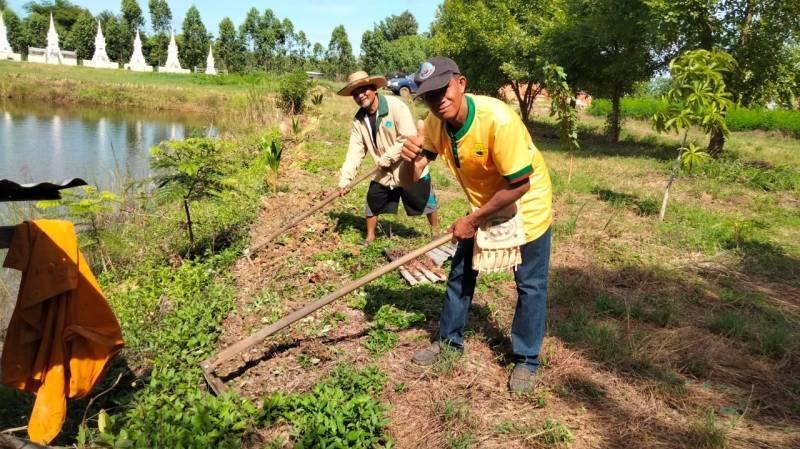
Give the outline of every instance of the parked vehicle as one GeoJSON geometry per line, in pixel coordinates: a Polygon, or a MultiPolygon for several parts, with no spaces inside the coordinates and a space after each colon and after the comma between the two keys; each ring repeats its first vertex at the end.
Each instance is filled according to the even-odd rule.
{"type": "Polygon", "coordinates": [[[414,80],[414,74],[410,74],[410,75],[387,78],[387,88],[392,91],[396,95],[407,96],[415,93],[417,89],[417,85],[414,80]]]}

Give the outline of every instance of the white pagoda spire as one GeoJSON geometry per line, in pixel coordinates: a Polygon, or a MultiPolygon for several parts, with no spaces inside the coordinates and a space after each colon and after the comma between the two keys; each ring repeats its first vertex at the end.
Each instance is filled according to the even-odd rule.
{"type": "Polygon", "coordinates": [[[62,58],[61,51],[59,47],[59,38],[56,30],[54,24],[53,16],[51,11],[50,16],[50,23],[47,38],[46,54],[45,55],[47,63],[52,64],[60,64],[62,58]]]}
{"type": "Polygon", "coordinates": [[[3,16],[3,12],[4,11],[0,10],[0,54],[13,52],[11,47],[7,38],[7,30],[4,21],[3,16]]]}
{"type": "Polygon", "coordinates": [[[119,65],[115,62],[111,61],[106,52],[106,42],[102,30],[101,23],[97,21],[98,30],[95,39],[95,50],[92,59],[83,61],[83,65],[88,67],[101,68],[118,69],[119,65]]]}
{"type": "Polygon", "coordinates": [[[216,75],[217,73],[216,69],[215,68],[215,62],[212,51],[213,45],[209,45],[209,52],[207,57],[206,68],[205,73],[208,75],[216,75]]]}
{"type": "Polygon", "coordinates": [[[97,34],[95,38],[95,51],[91,61],[96,62],[109,62],[110,60],[107,54],[106,49],[106,42],[103,33],[101,24],[98,20],[98,29],[97,34]]]}
{"type": "Polygon", "coordinates": [[[149,72],[153,71],[153,67],[147,64],[142,51],[142,45],[139,30],[137,29],[133,45],[133,51],[129,63],[125,64],[124,68],[129,70],[143,72],[149,72]]]}
{"type": "Polygon", "coordinates": [[[170,41],[168,47],[168,53],[166,62],[164,67],[159,67],[159,72],[172,73],[189,73],[190,70],[182,68],[179,61],[178,54],[178,48],[175,40],[174,31],[171,31],[170,41]]]}

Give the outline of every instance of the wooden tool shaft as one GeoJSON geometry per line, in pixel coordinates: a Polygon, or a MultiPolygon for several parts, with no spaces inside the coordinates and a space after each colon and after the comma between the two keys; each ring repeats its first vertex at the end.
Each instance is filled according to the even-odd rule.
{"type": "Polygon", "coordinates": [[[215,356],[201,363],[203,369],[209,372],[224,362],[260,343],[268,337],[314,312],[339,298],[344,296],[364,285],[437,247],[443,245],[452,239],[452,233],[442,236],[419,248],[385,265],[374,270],[368,274],[341,287],[337,290],[317,301],[307,305],[259,331],[251,336],[232,345],[220,352],[215,356]]]}
{"type": "MultiPolygon", "coordinates": [[[[328,195],[319,203],[298,215],[277,230],[268,235],[262,242],[248,249],[248,255],[252,255],[263,248],[279,236],[294,227],[306,218],[318,211],[341,196],[337,190],[328,195]]],[[[348,184],[347,188],[351,189],[364,180],[374,175],[380,168],[376,168],[371,171],[357,178],[348,184]]]]}

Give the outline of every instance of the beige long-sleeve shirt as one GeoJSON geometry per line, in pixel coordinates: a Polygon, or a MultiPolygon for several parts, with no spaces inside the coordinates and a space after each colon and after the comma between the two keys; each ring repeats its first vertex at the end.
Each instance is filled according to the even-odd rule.
{"type": "Polygon", "coordinates": [[[360,108],[353,119],[347,154],[340,172],[339,187],[345,187],[353,180],[364,157],[369,154],[377,165],[383,169],[373,177],[374,181],[388,187],[399,187],[399,164],[395,163],[400,160],[402,147],[407,136],[413,136],[417,133],[415,123],[408,107],[401,99],[378,94],[378,108],[376,120],[377,133],[374,143],[366,108],[360,108]]]}

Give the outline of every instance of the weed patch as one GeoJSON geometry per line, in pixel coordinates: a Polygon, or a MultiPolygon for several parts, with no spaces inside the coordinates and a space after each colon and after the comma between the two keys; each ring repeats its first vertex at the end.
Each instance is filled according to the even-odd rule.
{"type": "Polygon", "coordinates": [[[310,392],[296,395],[275,394],[266,398],[259,419],[264,424],[271,425],[281,421],[291,424],[294,447],[340,447],[385,448],[391,447],[392,443],[384,433],[385,426],[389,423],[386,417],[387,408],[372,396],[382,392],[385,378],[375,367],[359,371],[341,365],[330,378],[314,387],[310,392]]]}
{"type": "Polygon", "coordinates": [[[729,429],[717,423],[716,417],[713,411],[708,411],[703,418],[695,422],[691,428],[691,437],[695,447],[702,449],[723,449],[728,447],[729,429]]]}

